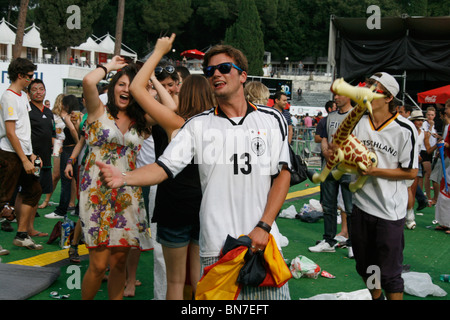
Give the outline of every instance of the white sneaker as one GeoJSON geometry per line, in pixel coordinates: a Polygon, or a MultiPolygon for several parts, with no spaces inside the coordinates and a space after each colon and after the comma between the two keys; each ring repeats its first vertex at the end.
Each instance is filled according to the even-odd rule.
{"type": "Polygon", "coordinates": [[[352,247],[348,247],[348,258],[350,259],[354,259],[354,256],[352,247]]]}
{"type": "Polygon", "coordinates": [[[415,229],[416,226],[416,222],[414,221],[408,221],[410,222],[406,222],[405,224],[407,228],[411,230],[415,229]]]}
{"type": "Polygon", "coordinates": [[[43,249],[43,246],[39,244],[36,244],[28,235],[28,237],[24,239],[18,238],[20,237],[15,237],[13,241],[13,244],[20,247],[25,247],[31,250],[39,250],[43,249]]]}
{"type": "Polygon", "coordinates": [[[57,213],[53,212],[48,214],[47,215],[46,213],[45,218],[54,219],[64,219],[64,216],[56,214],[57,213]]]}
{"type": "Polygon", "coordinates": [[[343,236],[337,235],[334,237],[334,241],[335,240],[340,243],[345,243],[348,239],[343,236]]]}
{"type": "Polygon", "coordinates": [[[335,246],[331,246],[324,240],[321,241],[321,242],[314,246],[307,248],[312,252],[335,252],[335,246]]]}
{"type": "Polygon", "coordinates": [[[10,252],[7,250],[3,248],[2,247],[0,244],[0,256],[4,255],[8,255],[10,252]]]}

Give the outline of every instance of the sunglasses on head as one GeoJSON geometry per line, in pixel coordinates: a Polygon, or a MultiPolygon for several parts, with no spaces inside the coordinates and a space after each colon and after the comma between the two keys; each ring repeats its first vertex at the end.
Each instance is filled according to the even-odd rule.
{"type": "Polygon", "coordinates": [[[205,68],[204,69],[203,71],[205,76],[208,78],[214,75],[215,71],[216,70],[217,70],[222,74],[226,74],[230,73],[230,72],[233,67],[238,70],[242,72],[243,70],[239,67],[233,63],[229,62],[228,63],[224,63],[214,66],[209,66],[205,68]]]}
{"type": "Polygon", "coordinates": [[[159,75],[164,71],[165,71],[170,74],[174,73],[175,69],[175,67],[171,65],[168,65],[164,67],[159,66],[155,68],[155,75],[159,75]]]}

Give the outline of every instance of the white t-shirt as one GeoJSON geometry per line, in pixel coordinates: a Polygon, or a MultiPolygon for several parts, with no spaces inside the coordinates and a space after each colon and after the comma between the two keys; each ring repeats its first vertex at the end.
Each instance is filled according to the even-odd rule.
{"type": "MultiPolygon", "coordinates": [[[[283,115],[273,108],[253,105],[249,103],[246,115],[237,124],[226,116],[218,107],[195,116],[188,120],[156,162],[165,169],[170,178],[176,175],[193,160],[198,164],[203,197],[200,210],[200,257],[218,257],[228,235],[236,238],[250,233],[261,219],[266,205],[272,177],[278,174],[283,164],[290,166],[289,152],[287,138],[287,124],[283,115]]],[[[280,242],[280,234],[275,222],[271,232],[278,244],[280,242]]]]}
{"type": "Polygon", "coordinates": [[[31,129],[31,125],[29,117],[29,112],[31,109],[26,92],[16,93],[9,89],[3,93],[0,102],[0,110],[1,108],[0,117],[0,149],[10,152],[15,152],[15,151],[6,135],[6,130],[5,121],[16,121],[15,125],[16,127],[15,132],[20,142],[22,149],[26,155],[32,155],[31,129]]]}
{"type": "MultiPolygon", "coordinates": [[[[435,129],[434,124],[430,129],[430,124],[426,121],[424,121],[421,129],[425,132],[429,131],[431,133],[437,133],[437,131],[435,129]]],[[[432,147],[437,144],[437,139],[433,136],[431,135],[429,138],[430,147],[432,147]]],[[[425,144],[423,143],[421,150],[426,150],[425,144]]]]}
{"type": "MultiPolygon", "coordinates": [[[[396,114],[382,125],[379,129],[375,129],[368,115],[364,115],[355,128],[354,135],[371,151],[377,155],[379,168],[395,169],[400,167],[405,168],[418,169],[418,136],[417,131],[413,123],[406,119],[396,114]]],[[[384,219],[393,221],[402,219],[406,216],[408,196],[406,180],[396,180],[377,177],[369,176],[365,184],[354,195],[353,204],[369,214],[384,219]]]]}
{"type": "Polygon", "coordinates": [[[138,168],[154,162],[155,162],[155,157],[154,140],[152,135],[151,134],[148,138],[143,141],[142,146],[137,155],[136,162],[136,167],[138,168]]]}

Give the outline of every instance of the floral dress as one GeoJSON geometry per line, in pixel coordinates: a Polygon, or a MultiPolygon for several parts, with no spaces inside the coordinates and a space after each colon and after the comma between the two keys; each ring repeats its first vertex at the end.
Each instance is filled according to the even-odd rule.
{"type": "Polygon", "coordinates": [[[94,248],[99,246],[116,247],[137,247],[143,250],[151,250],[149,227],[146,218],[146,212],[141,188],[128,186],[112,189],[102,185],[99,176],[99,168],[94,161],[100,161],[114,165],[124,172],[135,169],[136,158],[144,140],[132,126],[124,135],[119,129],[106,107],[105,113],[97,120],[90,124],[86,124],[85,134],[86,142],[90,150],[80,182],[80,219],[87,248],[94,248]]]}

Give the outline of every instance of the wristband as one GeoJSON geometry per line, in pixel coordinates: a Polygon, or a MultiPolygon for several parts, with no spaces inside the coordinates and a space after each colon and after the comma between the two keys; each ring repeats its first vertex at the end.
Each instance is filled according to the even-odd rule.
{"type": "Polygon", "coordinates": [[[105,77],[102,79],[106,80],[108,73],[107,68],[102,65],[98,64],[100,65],[97,65],[97,68],[99,68],[103,69],[105,73],[105,77]]]}
{"type": "Polygon", "coordinates": [[[67,164],[73,164],[76,160],[76,159],[71,157],[67,160],[67,164]]]}
{"type": "Polygon", "coordinates": [[[123,179],[123,183],[122,187],[126,187],[127,185],[127,183],[125,179],[126,175],[126,173],[122,172],[123,179]]]}
{"type": "Polygon", "coordinates": [[[268,233],[270,233],[271,229],[271,226],[262,221],[259,221],[257,225],[255,226],[260,228],[262,229],[268,233]]]}

